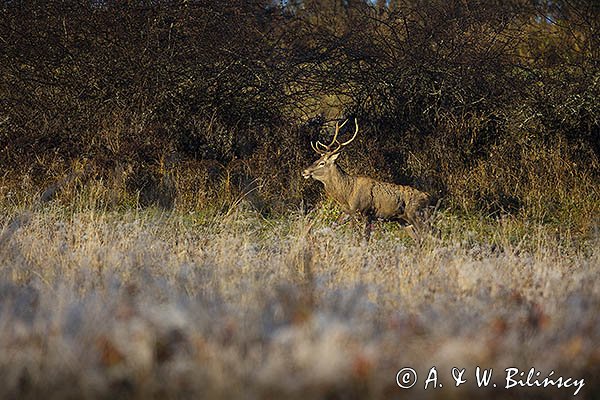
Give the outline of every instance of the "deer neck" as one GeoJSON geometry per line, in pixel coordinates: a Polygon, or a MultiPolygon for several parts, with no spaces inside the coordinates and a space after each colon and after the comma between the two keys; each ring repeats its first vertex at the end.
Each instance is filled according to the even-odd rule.
{"type": "Polygon", "coordinates": [[[349,175],[339,167],[335,164],[330,176],[327,180],[323,182],[325,187],[325,191],[332,197],[337,201],[343,204],[347,202],[347,198],[350,194],[352,190],[355,178],[349,175]]]}

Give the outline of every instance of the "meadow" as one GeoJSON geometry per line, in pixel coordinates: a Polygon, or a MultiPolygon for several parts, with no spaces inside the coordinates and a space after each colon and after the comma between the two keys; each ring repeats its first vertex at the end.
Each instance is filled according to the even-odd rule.
{"type": "Polygon", "coordinates": [[[308,213],[298,209],[285,216],[265,218],[242,203],[226,212],[161,211],[157,209],[103,210],[69,210],[49,204],[30,211],[4,208],[0,239],[0,398],[238,398],[251,399],[296,398],[333,399],[448,398],[572,398],[577,387],[506,387],[506,368],[535,369],[541,382],[553,369],[555,377],[585,379],[577,398],[594,398],[600,389],[600,319],[600,235],[597,229],[584,237],[510,217],[496,219],[459,216],[440,209],[434,218],[435,234],[425,235],[418,244],[395,223],[379,223],[368,245],[352,223],[336,226],[328,203],[308,213]],[[418,372],[418,382],[412,389],[400,389],[395,376],[405,366],[418,372]],[[494,370],[489,388],[477,388],[475,367],[494,370]],[[464,367],[466,383],[457,388],[451,370],[464,367]],[[423,387],[435,365],[439,387],[423,387]]]}
{"type": "MultiPolygon", "coordinates": [[[[600,3],[595,0],[332,0],[56,1],[0,0],[0,399],[271,399],[522,398],[535,399],[600,398],[600,22],[600,3]],[[322,184],[302,178],[302,171],[318,158],[310,144],[334,142],[335,124],[348,119],[361,130],[337,161],[347,173],[413,187],[429,194],[436,205],[427,231],[415,239],[397,223],[379,222],[367,244],[358,223],[337,224],[340,209],[324,197],[322,184]]],[[[349,125],[339,132],[343,144],[353,135],[349,125]]]]}

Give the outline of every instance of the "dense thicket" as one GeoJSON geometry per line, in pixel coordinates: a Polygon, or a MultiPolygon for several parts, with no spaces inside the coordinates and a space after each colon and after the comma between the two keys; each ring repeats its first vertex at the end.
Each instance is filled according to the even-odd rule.
{"type": "Polygon", "coordinates": [[[411,183],[440,195],[453,206],[497,212],[531,212],[542,218],[589,216],[598,211],[600,136],[600,8],[594,0],[530,1],[401,0],[376,2],[328,0],[272,1],[66,1],[43,3],[35,1],[3,1],[0,6],[0,165],[4,172],[3,194],[43,188],[62,179],[81,191],[100,181],[116,204],[137,195],[142,204],[201,206],[217,200],[234,201],[246,192],[264,208],[315,201],[319,187],[302,181],[298,171],[312,160],[309,142],[321,136],[334,118],[357,117],[362,128],[360,137],[346,155],[347,169],[402,183],[411,183]]]}

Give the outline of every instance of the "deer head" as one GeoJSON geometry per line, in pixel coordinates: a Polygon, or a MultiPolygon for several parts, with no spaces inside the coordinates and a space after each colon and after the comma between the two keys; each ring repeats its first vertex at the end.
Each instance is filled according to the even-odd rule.
{"type": "Polygon", "coordinates": [[[359,129],[357,120],[355,118],[355,131],[352,137],[348,140],[344,142],[339,142],[337,138],[339,131],[348,121],[347,119],[341,126],[336,122],[335,134],[330,144],[326,145],[318,141],[314,145],[311,141],[311,146],[315,152],[321,156],[318,160],[304,170],[302,174],[305,179],[312,178],[325,183],[331,175],[336,169],[335,162],[339,155],[343,147],[351,143],[356,138],[359,129]]]}

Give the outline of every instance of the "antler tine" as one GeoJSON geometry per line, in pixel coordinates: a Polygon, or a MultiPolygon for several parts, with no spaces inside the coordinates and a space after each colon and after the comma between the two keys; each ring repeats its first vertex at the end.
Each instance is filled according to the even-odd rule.
{"type": "Polygon", "coordinates": [[[359,130],[357,118],[355,118],[355,132],[353,136],[348,141],[341,143],[341,146],[339,147],[345,146],[352,142],[356,137],[358,133],[359,130]]]}
{"type": "Polygon", "coordinates": [[[340,129],[346,124],[348,120],[347,120],[342,123],[342,125],[339,125],[339,122],[336,122],[336,124],[334,136],[330,144],[326,146],[329,149],[336,143],[338,134],[340,129]]]}
{"type": "Polygon", "coordinates": [[[335,142],[336,144],[338,133],[339,135],[339,130],[344,127],[344,126],[348,121],[348,119],[341,124],[343,125],[339,125],[339,122],[336,122],[336,127],[334,137],[330,145],[328,146],[332,146],[335,142]]]}
{"type": "Polygon", "coordinates": [[[341,126],[340,124],[340,128],[343,128],[348,121],[350,119],[346,119],[342,124],[341,126]]]}
{"type": "Polygon", "coordinates": [[[319,146],[323,149],[320,151],[327,152],[329,151],[331,146],[328,146],[324,144],[319,141],[316,142],[316,147],[318,148],[319,146]]]}
{"type": "Polygon", "coordinates": [[[335,143],[336,142],[340,127],[339,126],[339,122],[336,122],[335,132],[332,140],[328,147],[330,147],[334,145],[335,143]]]}
{"type": "Polygon", "coordinates": [[[337,145],[336,149],[331,151],[331,153],[337,153],[342,147],[342,145],[338,142],[336,142],[337,145]]]}
{"type": "Polygon", "coordinates": [[[311,141],[311,146],[314,151],[318,154],[322,155],[326,153],[322,150],[320,150],[317,146],[319,144],[318,140],[316,143],[318,144],[316,145],[311,141]]]}

